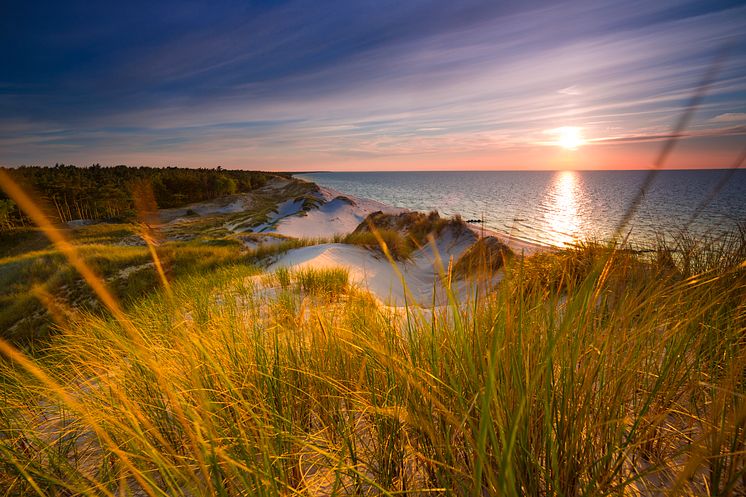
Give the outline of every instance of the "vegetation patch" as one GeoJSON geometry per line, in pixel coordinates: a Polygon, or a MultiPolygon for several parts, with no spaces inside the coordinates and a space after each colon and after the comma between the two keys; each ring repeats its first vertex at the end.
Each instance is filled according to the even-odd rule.
{"type": "Polygon", "coordinates": [[[321,269],[311,268],[306,268],[291,272],[293,278],[304,293],[310,295],[317,295],[329,297],[336,297],[343,293],[347,290],[349,282],[349,271],[344,268],[325,268],[321,269]]]}
{"type": "MultiPolygon", "coordinates": [[[[267,183],[273,175],[261,172],[237,170],[212,169],[158,168],[117,166],[113,167],[103,167],[96,165],[86,167],[58,164],[54,168],[24,166],[19,168],[3,169],[11,175],[29,191],[34,192],[34,196],[46,209],[50,218],[59,223],[64,223],[74,220],[129,220],[135,218],[138,205],[152,209],[178,207],[237,193],[254,191],[267,183]]],[[[17,205],[0,190],[0,232],[31,225],[26,215],[21,212],[17,205]]]]}
{"type": "Polygon", "coordinates": [[[464,276],[469,275],[492,275],[497,271],[503,267],[507,259],[513,256],[512,250],[498,239],[492,236],[488,236],[479,239],[468,249],[464,252],[454,265],[454,272],[458,275],[464,276]]]}
{"type": "Polygon", "coordinates": [[[361,246],[371,250],[383,251],[383,244],[395,260],[404,260],[409,259],[416,246],[397,230],[381,228],[374,231],[356,231],[343,238],[343,243],[361,246]]]}
{"type": "MultiPolygon", "coordinates": [[[[47,308],[34,294],[33,288],[38,285],[66,307],[99,311],[98,299],[60,252],[52,247],[43,250],[0,259],[0,305],[0,336],[22,345],[48,337],[53,330],[53,324],[47,308]]],[[[128,225],[97,225],[78,229],[85,231],[72,237],[79,243],[78,250],[82,257],[99,276],[106,281],[114,294],[126,305],[158,290],[162,286],[147,246],[112,245],[98,242],[107,241],[111,242],[132,231],[128,225]]],[[[239,240],[202,238],[190,241],[166,242],[155,248],[157,255],[167,278],[174,280],[193,274],[212,271],[225,267],[240,265],[253,266],[258,254],[245,250],[239,240]]]]}
{"type": "Polygon", "coordinates": [[[378,211],[368,215],[364,221],[349,235],[343,239],[344,243],[363,246],[370,249],[382,250],[383,241],[392,257],[397,260],[404,260],[409,258],[414,251],[424,246],[432,238],[436,238],[447,229],[455,237],[472,233],[464,221],[458,216],[451,218],[442,218],[435,210],[427,214],[419,212],[406,212],[399,214],[388,214],[378,211]]]}
{"type": "Polygon", "coordinates": [[[334,197],[333,201],[338,201],[346,203],[349,205],[353,206],[353,207],[357,205],[355,201],[354,201],[348,197],[343,195],[341,195],[334,197]]]}

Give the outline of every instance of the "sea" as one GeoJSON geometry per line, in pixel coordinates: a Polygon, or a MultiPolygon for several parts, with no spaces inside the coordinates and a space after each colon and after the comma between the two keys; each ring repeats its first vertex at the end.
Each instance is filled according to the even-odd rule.
{"type": "Polygon", "coordinates": [[[390,205],[420,211],[436,210],[442,215],[458,215],[503,235],[534,244],[561,247],[588,240],[603,241],[616,237],[641,248],[652,246],[663,237],[670,241],[683,233],[711,239],[726,236],[746,227],[746,170],[590,171],[453,171],[383,172],[323,172],[298,174],[297,176],[352,196],[368,198],[390,205]]]}

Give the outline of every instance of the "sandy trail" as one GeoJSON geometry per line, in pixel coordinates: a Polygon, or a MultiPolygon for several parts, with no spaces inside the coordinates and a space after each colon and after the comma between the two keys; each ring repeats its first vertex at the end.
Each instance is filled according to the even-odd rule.
{"type": "Polygon", "coordinates": [[[195,203],[180,208],[158,209],[158,219],[160,223],[170,223],[177,222],[188,216],[187,212],[191,211],[200,216],[216,215],[223,214],[231,214],[246,211],[252,209],[252,194],[250,193],[232,195],[213,200],[195,203]]]}

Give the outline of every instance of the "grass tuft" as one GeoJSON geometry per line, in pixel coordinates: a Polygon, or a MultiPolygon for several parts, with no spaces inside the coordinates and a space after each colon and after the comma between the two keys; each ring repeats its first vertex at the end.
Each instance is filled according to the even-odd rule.
{"type": "Polygon", "coordinates": [[[305,293],[311,295],[320,295],[332,297],[336,297],[345,292],[349,283],[349,270],[342,268],[331,268],[317,269],[309,267],[293,272],[293,276],[299,287],[305,293]]]}

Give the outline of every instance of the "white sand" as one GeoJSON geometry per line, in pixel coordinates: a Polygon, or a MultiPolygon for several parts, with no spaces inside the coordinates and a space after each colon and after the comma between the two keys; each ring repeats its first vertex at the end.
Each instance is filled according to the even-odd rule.
{"type": "Polygon", "coordinates": [[[397,269],[401,271],[407,287],[412,294],[420,296],[433,286],[433,272],[406,264],[393,265],[384,258],[362,247],[334,243],[306,247],[289,251],[269,268],[270,271],[284,266],[295,269],[309,268],[320,269],[342,267],[349,270],[351,282],[367,289],[383,302],[394,305],[402,305],[407,301],[401,275],[397,275],[397,269]]]}

